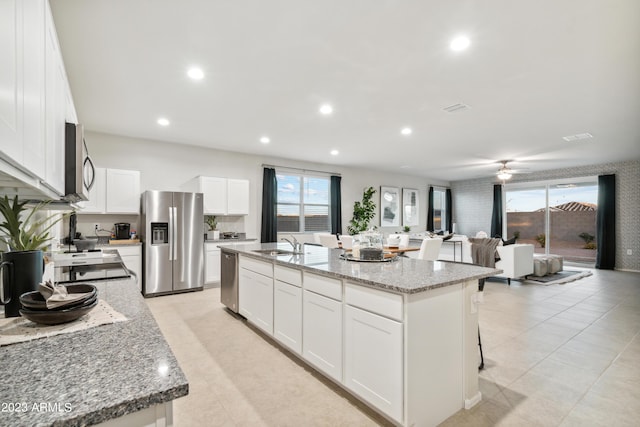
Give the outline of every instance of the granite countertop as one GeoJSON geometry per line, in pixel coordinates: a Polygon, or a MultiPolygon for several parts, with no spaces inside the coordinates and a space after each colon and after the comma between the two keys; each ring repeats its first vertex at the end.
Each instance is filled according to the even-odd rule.
{"type": "Polygon", "coordinates": [[[42,425],[67,426],[91,425],[141,410],[156,404],[167,402],[188,394],[188,382],[134,283],[128,279],[96,283],[98,296],[130,320],[123,322],[100,326],[77,332],[0,347],[0,364],[2,372],[0,379],[0,426],[42,425]],[[25,412],[9,411],[5,404],[27,404],[25,412]],[[33,410],[33,405],[49,404],[45,411],[33,410]]]}
{"type": "Polygon", "coordinates": [[[205,243],[216,244],[224,243],[227,244],[232,244],[236,242],[254,242],[258,239],[254,238],[239,238],[237,239],[223,239],[209,240],[205,240],[205,243]]]}
{"type": "Polygon", "coordinates": [[[289,254],[276,256],[258,253],[252,251],[262,249],[277,249],[291,250],[291,246],[286,243],[277,243],[260,244],[256,243],[252,245],[223,246],[222,251],[233,252],[291,267],[296,267],[303,270],[331,277],[350,280],[362,284],[381,289],[399,293],[413,294],[470,280],[475,280],[499,274],[502,270],[446,261],[427,261],[401,257],[389,262],[362,262],[342,260],[339,256],[344,250],[310,245],[303,245],[303,255],[293,255],[289,254]]]}

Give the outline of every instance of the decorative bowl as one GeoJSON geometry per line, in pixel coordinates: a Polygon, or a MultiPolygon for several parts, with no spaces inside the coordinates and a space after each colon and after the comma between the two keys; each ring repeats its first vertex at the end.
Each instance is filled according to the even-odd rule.
{"type": "Polygon", "coordinates": [[[86,284],[74,284],[65,286],[69,294],[82,293],[86,293],[87,295],[81,299],[71,302],[68,304],[51,309],[47,308],[45,299],[39,291],[33,291],[22,294],[19,298],[21,305],[26,309],[33,311],[58,311],[78,306],[85,305],[88,301],[93,300],[97,297],[97,290],[94,285],[86,284]]]}
{"type": "Polygon", "coordinates": [[[54,325],[71,322],[87,314],[98,304],[97,297],[91,304],[60,310],[50,310],[46,311],[23,309],[19,311],[22,316],[35,323],[47,325],[54,325]]]}

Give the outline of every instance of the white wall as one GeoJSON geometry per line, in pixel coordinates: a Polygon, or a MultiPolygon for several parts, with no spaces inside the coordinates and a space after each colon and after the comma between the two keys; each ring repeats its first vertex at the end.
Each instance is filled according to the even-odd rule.
{"type": "MultiPolygon", "coordinates": [[[[227,226],[230,231],[245,231],[248,237],[259,237],[260,223],[263,164],[339,173],[342,177],[342,213],[343,233],[347,231],[347,226],[352,215],[354,201],[361,200],[363,190],[371,185],[378,190],[374,199],[379,206],[379,189],[380,185],[419,189],[420,226],[412,227],[412,231],[424,230],[426,225],[427,189],[429,185],[448,186],[449,182],[407,175],[386,173],[377,171],[267,157],[209,149],[201,147],[132,138],[93,132],[86,132],[85,136],[90,154],[97,166],[102,167],[141,170],[141,191],[152,190],[179,190],[182,184],[198,175],[248,179],[251,184],[251,197],[250,216],[221,219],[220,229],[227,226]]],[[[402,227],[381,229],[385,233],[399,231],[402,227]]],[[[376,216],[374,224],[379,226],[379,221],[376,216]]]]}

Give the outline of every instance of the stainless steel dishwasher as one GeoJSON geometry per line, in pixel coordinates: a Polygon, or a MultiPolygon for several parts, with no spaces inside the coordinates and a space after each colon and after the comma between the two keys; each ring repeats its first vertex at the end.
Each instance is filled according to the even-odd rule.
{"type": "Polygon", "coordinates": [[[237,314],[238,311],[238,253],[226,252],[224,248],[221,248],[221,303],[237,314]]]}

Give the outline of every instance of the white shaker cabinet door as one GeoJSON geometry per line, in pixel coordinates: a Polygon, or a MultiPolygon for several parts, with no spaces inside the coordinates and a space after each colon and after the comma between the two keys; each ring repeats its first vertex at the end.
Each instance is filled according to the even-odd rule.
{"type": "Polygon", "coordinates": [[[106,213],[123,213],[139,214],[140,208],[140,172],[132,170],[106,169],[106,213]]]}
{"type": "Polygon", "coordinates": [[[88,213],[86,214],[95,213],[105,213],[106,207],[106,168],[95,167],[94,183],[89,192],[89,200],[82,202],[77,202],[80,209],[80,213],[88,213]]]}
{"type": "Polygon", "coordinates": [[[205,245],[205,283],[209,283],[218,282],[221,280],[221,250],[215,246],[212,248],[208,248],[209,245],[205,245]]]}
{"type": "Polygon", "coordinates": [[[302,288],[276,280],[274,282],[274,338],[294,352],[298,354],[302,354],[302,288]]]}
{"type": "Polygon", "coordinates": [[[45,24],[45,68],[46,72],[45,91],[45,115],[46,159],[45,172],[47,185],[60,194],[65,194],[65,161],[64,157],[65,147],[65,129],[66,101],[65,97],[66,81],[66,75],[53,20],[49,10],[47,10],[45,24]]]}
{"type": "Polygon", "coordinates": [[[2,61],[0,68],[0,113],[0,150],[4,156],[8,157],[21,164],[23,159],[22,130],[22,117],[21,113],[23,97],[22,88],[22,64],[21,58],[22,29],[18,19],[19,2],[15,0],[0,1],[0,57],[2,61]]]}
{"type": "Polygon", "coordinates": [[[249,188],[250,188],[248,180],[238,179],[228,179],[227,193],[227,215],[249,215],[249,188]]]}
{"type": "Polygon", "coordinates": [[[217,215],[227,215],[227,178],[207,177],[200,177],[200,189],[204,196],[203,200],[204,214],[217,215]]]}
{"type": "Polygon", "coordinates": [[[337,381],[342,383],[342,302],[305,290],[303,294],[303,358],[337,381]]]}
{"type": "Polygon", "coordinates": [[[243,268],[239,268],[239,313],[245,317],[254,325],[270,335],[273,335],[273,278],[265,276],[243,268]]]}
{"type": "Polygon", "coordinates": [[[345,309],[345,370],[344,383],[348,388],[397,421],[402,421],[403,405],[403,328],[402,323],[347,305],[345,309]]]}

